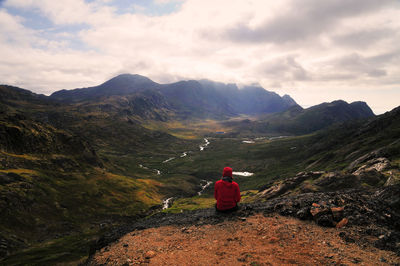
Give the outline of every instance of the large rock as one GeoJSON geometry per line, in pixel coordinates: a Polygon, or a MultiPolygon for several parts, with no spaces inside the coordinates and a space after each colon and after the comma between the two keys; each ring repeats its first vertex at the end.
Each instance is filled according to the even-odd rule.
{"type": "Polygon", "coordinates": [[[279,183],[275,184],[268,188],[262,191],[260,191],[260,196],[264,198],[269,199],[277,197],[282,195],[290,190],[295,188],[299,185],[306,180],[311,179],[315,179],[319,177],[325,173],[323,172],[317,171],[319,172],[302,172],[298,173],[295,177],[287,179],[279,183]]]}
{"type": "Polygon", "coordinates": [[[322,202],[318,203],[313,203],[310,209],[310,212],[312,216],[316,223],[322,226],[333,227],[337,226],[338,223],[342,221],[343,217],[343,215],[344,207],[338,207],[333,205],[329,205],[325,202],[322,202]]]}
{"type": "Polygon", "coordinates": [[[350,166],[346,167],[351,171],[354,171],[356,167],[363,163],[368,162],[366,161],[370,162],[383,157],[385,156],[385,153],[382,148],[381,148],[368,153],[358,158],[348,165],[350,166]]]}
{"type": "Polygon", "coordinates": [[[353,174],[355,175],[359,175],[365,172],[373,171],[374,170],[378,172],[381,172],[389,168],[390,168],[391,165],[389,160],[388,159],[383,157],[378,157],[380,158],[375,158],[368,161],[352,173],[353,174]]]}

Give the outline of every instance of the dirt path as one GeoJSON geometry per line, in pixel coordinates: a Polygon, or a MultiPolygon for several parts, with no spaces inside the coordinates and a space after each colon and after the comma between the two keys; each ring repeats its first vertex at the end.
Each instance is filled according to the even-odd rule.
{"type": "Polygon", "coordinates": [[[261,215],[255,215],[250,217],[220,223],[215,225],[172,226],[166,226],[131,232],[123,237],[117,242],[103,248],[95,254],[92,260],[92,265],[130,265],[147,263],[151,265],[285,265],[392,265],[400,263],[400,259],[394,252],[379,250],[369,245],[364,247],[354,243],[347,243],[339,236],[340,230],[332,228],[323,228],[311,222],[303,221],[294,218],[279,216],[265,217],[261,215]]]}

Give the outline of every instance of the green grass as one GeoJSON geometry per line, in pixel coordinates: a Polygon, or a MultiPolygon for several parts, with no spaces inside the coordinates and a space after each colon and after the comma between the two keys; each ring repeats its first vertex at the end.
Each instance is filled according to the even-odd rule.
{"type": "Polygon", "coordinates": [[[165,210],[164,211],[164,212],[171,213],[178,213],[182,211],[189,211],[198,209],[211,208],[213,207],[215,203],[215,199],[214,198],[206,197],[196,196],[194,197],[177,199],[169,209],[165,210]]]}
{"type": "MultiPolygon", "coordinates": [[[[200,196],[196,196],[188,198],[180,198],[174,201],[171,207],[162,211],[168,213],[178,213],[184,211],[190,211],[200,209],[210,208],[214,208],[216,201],[210,192],[200,196]]],[[[254,190],[241,191],[242,200],[241,198],[241,203],[245,203],[254,202],[256,199],[257,190],[254,190]]]]}

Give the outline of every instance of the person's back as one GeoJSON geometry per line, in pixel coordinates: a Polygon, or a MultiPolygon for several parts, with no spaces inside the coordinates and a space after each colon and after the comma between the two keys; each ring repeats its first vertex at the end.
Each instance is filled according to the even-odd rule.
{"type": "Polygon", "coordinates": [[[222,179],[216,182],[214,190],[214,196],[217,201],[216,206],[217,211],[230,211],[235,210],[239,207],[237,205],[241,198],[239,186],[236,182],[233,181],[232,174],[232,169],[229,167],[225,167],[223,171],[223,175],[222,179]]]}

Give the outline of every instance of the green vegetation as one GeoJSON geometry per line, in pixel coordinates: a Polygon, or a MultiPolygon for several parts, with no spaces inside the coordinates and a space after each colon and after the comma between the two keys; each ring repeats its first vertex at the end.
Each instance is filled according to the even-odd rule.
{"type": "MultiPolygon", "coordinates": [[[[180,198],[174,201],[171,207],[162,211],[168,213],[178,213],[184,211],[196,210],[198,209],[213,208],[215,204],[215,200],[212,195],[212,188],[205,194],[200,196],[196,196],[188,198],[180,198]]],[[[241,197],[242,195],[241,203],[247,203],[252,202],[256,200],[257,190],[247,190],[245,191],[241,191],[241,197]]]]}
{"type": "Polygon", "coordinates": [[[2,262],[8,265],[22,265],[26,264],[33,265],[50,265],[62,262],[65,263],[71,263],[75,265],[80,263],[84,263],[87,258],[89,251],[90,243],[94,241],[99,232],[95,231],[93,232],[83,233],[56,239],[42,244],[38,244],[28,249],[17,252],[2,262]]]}
{"type": "Polygon", "coordinates": [[[166,212],[173,213],[177,213],[183,211],[187,211],[194,210],[198,209],[211,208],[214,206],[215,202],[214,198],[197,196],[193,196],[195,197],[187,198],[181,198],[175,201],[171,207],[163,211],[166,212]]]}

